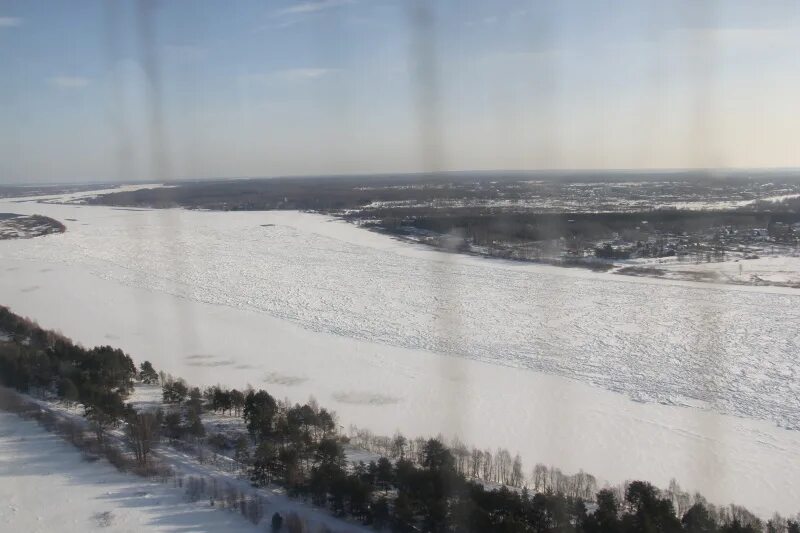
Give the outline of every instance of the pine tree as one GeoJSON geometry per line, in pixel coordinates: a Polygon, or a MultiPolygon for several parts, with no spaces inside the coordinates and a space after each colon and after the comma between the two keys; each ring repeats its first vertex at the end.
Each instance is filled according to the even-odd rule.
{"type": "Polygon", "coordinates": [[[159,382],[159,378],[158,374],[155,370],[152,365],[149,361],[145,361],[140,364],[139,378],[142,383],[149,385],[157,384],[159,382]]]}

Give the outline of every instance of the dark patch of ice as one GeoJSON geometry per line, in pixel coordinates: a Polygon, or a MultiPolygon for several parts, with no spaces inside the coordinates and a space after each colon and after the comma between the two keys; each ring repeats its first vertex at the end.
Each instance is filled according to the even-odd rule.
{"type": "Polygon", "coordinates": [[[391,396],[378,393],[358,392],[337,392],[332,395],[335,400],[342,403],[366,405],[373,405],[378,406],[396,404],[402,402],[401,398],[391,396]]]}
{"type": "Polygon", "coordinates": [[[265,383],[289,386],[294,386],[302,383],[308,380],[307,378],[295,376],[285,375],[280,374],[276,372],[270,372],[265,375],[263,380],[265,383]]]}
{"type": "Polygon", "coordinates": [[[211,368],[218,367],[236,365],[235,361],[231,359],[225,360],[195,360],[187,363],[188,366],[199,367],[206,367],[211,368]]]}

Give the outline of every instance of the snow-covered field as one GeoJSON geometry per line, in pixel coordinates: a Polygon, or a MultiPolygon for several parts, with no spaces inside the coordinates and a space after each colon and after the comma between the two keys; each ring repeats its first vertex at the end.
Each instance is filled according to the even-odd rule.
{"type": "Polygon", "coordinates": [[[134,476],[120,473],[106,461],[86,462],[74,447],[30,421],[24,420],[13,414],[0,412],[0,530],[8,532],[81,532],[98,530],[108,532],[165,531],[252,532],[261,531],[236,513],[215,510],[206,502],[188,503],[181,489],[149,482],[134,476]]]}
{"type": "Polygon", "coordinates": [[[685,278],[693,274],[710,275],[720,282],[751,284],[779,284],[792,286],[796,285],[800,286],[800,256],[761,256],[751,259],[739,259],[720,262],[708,262],[690,263],[665,260],[647,260],[630,262],[638,266],[650,266],[664,271],[664,276],[685,278]]]}
{"type": "MultiPolygon", "coordinates": [[[[713,501],[742,503],[762,512],[797,512],[800,504],[800,432],[781,428],[800,428],[800,290],[719,285],[636,278],[446,254],[400,242],[322,216],[289,212],[221,213],[177,210],[155,211],[14,202],[14,212],[46,214],[67,224],[66,234],[25,241],[0,243],[0,302],[86,344],[110,343],[194,383],[261,386],[293,400],[305,400],[310,393],[339,412],[343,426],[352,423],[386,433],[459,435],[465,442],[488,447],[503,446],[523,454],[529,466],[539,460],[572,472],[582,468],[612,482],[639,476],[663,485],[674,475],[686,488],[701,490],[713,501]]],[[[0,200],[0,212],[12,210],[0,200]]]]}
{"type": "MultiPolygon", "coordinates": [[[[365,526],[333,516],[330,512],[298,499],[290,498],[282,487],[272,486],[254,489],[247,478],[224,456],[207,457],[202,463],[194,454],[162,443],[154,452],[155,459],[175,473],[162,484],[154,483],[135,476],[121,473],[103,459],[88,461],[71,445],[30,421],[0,410],[0,502],[7,502],[7,507],[0,506],[0,519],[1,531],[85,531],[99,529],[114,531],[263,531],[275,511],[285,517],[293,513],[302,519],[310,531],[354,532],[372,531],[365,526]],[[241,511],[225,503],[226,494],[239,496],[252,502],[259,501],[262,517],[257,527],[240,515],[241,511]],[[189,497],[187,488],[191,479],[203,481],[208,490],[189,497]],[[42,503],[56,500],[60,505],[50,506],[42,503]],[[212,507],[212,493],[216,501],[212,507]]],[[[43,400],[32,400],[59,419],[86,423],[82,407],[43,400]]],[[[138,386],[130,399],[137,409],[161,408],[160,387],[138,386]]],[[[110,430],[109,437],[121,449],[125,449],[123,429],[110,430]]],[[[214,419],[230,422],[235,419],[208,413],[207,427],[215,427],[214,419]]]]}

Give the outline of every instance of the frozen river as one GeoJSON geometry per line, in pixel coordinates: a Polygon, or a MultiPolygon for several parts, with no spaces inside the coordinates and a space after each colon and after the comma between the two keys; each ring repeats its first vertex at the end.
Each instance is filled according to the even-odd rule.
{"type": "Polygon", "coordinates": [[[339,412],[343,421],[387,432],[458,434],[469,443],[520,451],[530,468],[538,460],[572,471],[582,468],[614,482],[641,476],[664,485],[673,475],[686,487],[703,490],[712,501],[742,503],[762,511],[800,512],[800,508],[800,404],[800,291],[651,280],[451,255],[406,244],[322,216],[292,212],[221,213],[177,210],[155,211],[4,201],[0,201],[0,212],[45,214],[65,223],[66,234],[26,240],[0,242],[0,302],[84,343],[110,343],[194,382],[263,386],[297,401],[312,393],[339,412]]]}

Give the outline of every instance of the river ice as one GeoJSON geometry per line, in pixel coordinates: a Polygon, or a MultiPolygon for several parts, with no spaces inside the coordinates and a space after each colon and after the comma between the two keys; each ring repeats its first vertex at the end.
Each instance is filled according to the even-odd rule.
{"type": "MultiPolygon", "coordinates": [[[[189,379],[264,382],[294,398],[313,391],[325,403],[330,400],[346,421],[387,431],[437,431],[436,425],[460,410],[461,423],[440,426],[479,444],[520,449],[529,465],[538,460],[599,473],[612,480],[649,474],[662,483],[669,472],[712,495],[770,509],[787,489],[787,465],[800,457],[797,432],[778,428],[800,429],[800,290],[733,286],[636,278],[446,254],[403,243],[318,215],[289,212],[224,213],[180,210],[155,211],[1,201],[0,211],[45,214],[66,223],[66,234],[0,244],[0,301],[86,342],[103,342],[103,337],[76,322],[77,314],[95,318],[92,328],[102,324],[104,338],[189,379]],[[758,457],[778,447],[768,466],[751,465],[765,486],[748,496],[692,473],[698,460],[682,438],[704,448],[702,460],[745,476],[749,471],[741,464],[731,467],[745,448],[758,457]],[[621,438],[641,448],[664,438],[680,449],[657,458],[664,464],[648,465],[647,448],[623,453],[621,438]],[[573,406],[564,417],[551,417],[555,397],[573,406]],[[181,344],[144,339],[149,335],[162,341],[169,333],[166,320],[183,339],[181,344]],[[448,402],[441,413],[421,415],[426,402],[448,402]],[[651,432],[642,442],[631,436],[644,421],[651,432]],[[508,427],[498,431],[498,420],[480,426],[486,416],[504,419],[508,427]],[[624,429],[610,438],[601,423],[624,429]],[[611,421],[615,417],[639,417],[630,425],[611,421]],[[609,464],[608,455],[618,452],[626,458],[609,464]],[[320,384],[322,368],[335,383],[320,384]],[[227,345],[216,336],[237,335],[227,345]],[[576,425],[569,431],[552,428],[560,424],[576,425]],[[765,487],[778,499],[766,500],[765,487]],[[167,343],[172,353],[157,353],[167,343]]],[[[796,485],[787,493],[800,501],[796,485]]]]}

